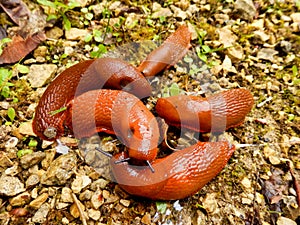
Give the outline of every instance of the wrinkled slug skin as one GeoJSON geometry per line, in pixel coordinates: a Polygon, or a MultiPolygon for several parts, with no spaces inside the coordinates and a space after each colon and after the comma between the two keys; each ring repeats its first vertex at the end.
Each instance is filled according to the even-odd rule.
{"type": "Polygon", "coordinates": [[[150,53],[144,61],[138,66],[138,70],[142,72],[146,76],[153,76],[166,69],[176,64],[187,52],[190,47],[191,34],[189,31],[187,26],[182,25],[171,35],[164,41],[162,45],[150,53]]]}
{"type": "Polygon", "coordinates": [[[233,90],[224,91],[206,98],[193,96],[180,95],[157,99],[156,110],[159,116],[165,119],[168,124],[175,126],[182,127],[202,132],[222,132],[229,128],[238,126],[243,122],[246,116],[250,111],[253,106],[254,102],[252,94],[247,89],[231,89],[233,90]]]}
{"type": "Polygon", "coordinates": [[[75,95],[79,95],[90,90],[104,88],[123,89],[132,93],[140,97],[145,97],[151,95],[151,87],[149,83],[137,69],[130,65],[118,59],[106,58],[101,58],[99,59],[83,61],[65,70],[50,84],[42,96],[36,109],[35,117],[33,121],[33,129],[36,134],[43,139],[48,140],[54,140],[63,135],[64,129],[65,111],[51,116],[51,112],[58,110],[64,107],[73,99],[75,95]],[[56,129],[56,133],[53,137],[45,136],[45,130],[50,128],[56,129]]]}
{"type": "Polygon", "coordinates": [[[128,149],[129,157],[141,160],[152,160],[156,157],[159,138],[159,130],[157,122],[154,116],[138,98],[126,92],[114,90],[101,89],[103,90],[92,90],[74,98],[73,102],[69,106],[65,125],[72,129],[76,138],[88,137],[97,132],[103,132],[116,134],[120,138],[122,142],[128,149]]]}
{"type": "Polygon", "coordinates": [[[114,162],[127,157],[124,153],[114,156],[111,162],[112,171],[117,182],[124,190],[133,195],[154,199],[166,200],[181,199],[192,195],[198,191],[211,180],[224,168],[236,148],[228,142],[221,141],[219,142],[199,142],[192,146],[175,152],[164,158],[155,160],[152,165],[155,171],[153,174],[148,167],[140,167],[129,165],[126,163],[115,164],[114,162]]]}

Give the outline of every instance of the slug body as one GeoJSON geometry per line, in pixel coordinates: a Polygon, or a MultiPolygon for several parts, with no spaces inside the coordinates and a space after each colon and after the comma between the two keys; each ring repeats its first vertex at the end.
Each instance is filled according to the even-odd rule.
{"type": "Polygon", "coordinates": [[[188,50],[191,46],[190,42],[191,38],[191,34],[189,31],[187,26],[182,25],[171,35],[164,41],[162,45],[150,53],[144,61],[138,66],[138,70],[142,72],[146,76],[153,76],[166,69],[174,65],[186,54],[188,50]]]}
{"type": "Polygon", "coordinates": [[[99,59],[83,61],[65,70],[50,84],[42,96],[36,109],[35,117],[33,121],[33,130],[38,136],[45,140],[55,140],[64,134],[64,121],[66,117],[66,111],[62,110],[61,112],[55,113],[54,112],[67,106],[74,97],[90,90],[104,88],[123,89],[132,93],[142,98],[151,95],[151,87],[148,82],[136,68],[118,59],[108,58],[101,58],[99,59]]]}
{"type": "Polygon", "coordinates": [[[244,121],[245,117],[250,111],[254,103],[252,94],[247,89],[231,89],[233,90],[224,91],[206,98],[194,96],[180,95],[157,99],[156,110],[160,117],[164,118],[167,123],[171,125],[191,129],[200,132],[222,132],[229,128],[238,126],[244,121]]]}
{"type": "Polygon", "coordinates": [[[76,97],[68,107],[66,121],[65,125],[71,129],[77,138],[88,137],[97,132],[104,132],[117,135],[128,149],[129,157],[141,160],[148,160],[150,161],[155,159],[158,151],[157,147],[159,138],[159,128],[155,117],[137,97],[126,92],[117,90],[110,90],[102,89],[100,90],[93,90],[76,97]]]}
{"type": "Polygon", "coordinates": [[[221,142],[199,142],[192,146],[175,152],[164,158],[155,160],[152,165],[155,171],[153,174],[148,167],[135,166],[125,163],[115,164],[115,160],[120,160],[127,157],[124,153],[114,156],[111,162],[112,169],[115,179],[124,190],[133,195],[154,199],[166,200],[181,199],[191,195],[198,191],[211,180],[224,168],[236,148],[227,142],[219,141],[221,142]]]}

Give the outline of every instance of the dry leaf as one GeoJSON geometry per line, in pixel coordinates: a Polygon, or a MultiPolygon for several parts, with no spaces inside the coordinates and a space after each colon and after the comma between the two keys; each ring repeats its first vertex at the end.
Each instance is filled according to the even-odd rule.
{"type": "Polygon", "coordinates": [[[38,46],[40,42],[45,40],[46,38],[44,32],[40,32],[30,36],[25,39],[24,40],[21,36],[17,35],[13,37],[11,42],[9,42],[7,46],[3,49],[3,53],[0,57],[0,64],[14,63],[17,62],[28,54],[38,46]]]}
{"type": "Polygon", "coordinates": [[[2,8],[11,19],[12,21],[18,25],[20,25],[20,20],[26,20],[29,18],[30,12],[25,3],[20,0],[0,0],[0,5],[2,8]]]}

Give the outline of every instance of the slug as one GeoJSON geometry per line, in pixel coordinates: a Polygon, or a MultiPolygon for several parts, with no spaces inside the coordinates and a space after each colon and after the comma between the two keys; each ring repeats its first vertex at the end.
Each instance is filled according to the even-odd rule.
{"type": "Polygon", "coordinates": [[[65,121],[65,125],[72,130],[76,138],[88,137],[97,132],[104,132],[117,135],[128,149],[129,157],[135,159],[149,161],[155,160],[158,150],[157,148],[160,134],[157,121],[155,117],[139,99],[133,95],[126,92],[117,90],[100,89],[86,92],[79,96],[75,97],[73,101],[68,105],[67,114],[65,121]]]}
{"type": "Polygon", "coordinates": [[[64,108],[74,97],[90,90],[103,88],[122,89],[134,94],[141,98],[149,96],[151,93],[151,87],[149,83],[136,68],[118,59],[110,58],[101,58],[99,59],[89,60],[81,62],[65,70],[50,84],[42,96],[37,106],[33,123],[33,131],[41,138],[49,141],[57,139],[64,134],[64,122],[66,115],[64,108]]]}
{"type": "Polygon", "coordinates": [[[230,128],[238,126],[244,121],[245,117],[250,111],[254,103],[252,94],[247,89],[232,89],[211,96],[206,98],[195,96],[178,95],[165,98],[159,98],[156,105],[156,110],[159,116],[163,118],[170,125],[187,128],[199,132],[222,132],[230,128]]]}
{"type": "Polygon", "coordinates": [[[153,161],[152,165],[155,171],[153,174],[147,166],[136,166],[130,165],[126,162],[116,164],[115,162],[128,157],[124,152],[114,156],[111,160],[111,164],[113,175],[120,187],[130,194],[157,200],[168,200],[181,199],[192,195],[198,191],[218,174],[225,166],[233,153],[236,147],[225,141],[221,141],[217,142],[199,142],[182,150],[179,150],[164,158],[153,161]]]}
{"type": "Polygon", "coordinates": [[[187,26],[182,25],[171,35],[164,41],[162,45],[150,53],[142,63],[138,67],[137,69],[142,72],[144,76],[148,77],[149,76],[153,76],[166,69],[174,65],[186,54],[188,50],[191,46],[190,42],[191,38],[191,34],[187,26]]]}

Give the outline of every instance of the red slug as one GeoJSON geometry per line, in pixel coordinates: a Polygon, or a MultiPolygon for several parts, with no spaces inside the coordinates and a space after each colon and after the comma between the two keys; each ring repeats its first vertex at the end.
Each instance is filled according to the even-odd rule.
{"type": "Polygon", "coordinates": [[[233,90],[224,91],[206,98],[195,96],[180,95],[157,99],[156,110],[159,116],[165,119],[166,123],[171,125],[191,129],[200,132],[222,132],[229,128],[238,126],[244,121],[245,117],[250,111],[254,103],[252,94],[247,89],[231,89],[233,90]]]}
{"type": "Polygon", "coordinates": [[[191,34],[189,31],[187,26],[182,25],[171,35],[164,41],[162,45],[150,53],[144,61],[138,66],[138,70],[142,72],[146,76],[153,76],[165,69],[167,69],[171,66],[175,65],[187,52],[190,47],[191,34]]]}
{"type": "Polygon", "coordinates": [[[114,156],[111,161],[112,171],[117,183],[127,192],[134,195],[154,199],[166,200],[181,199],[191,195],[198,191],[218,174],[225,166],[236,148],[232,145],[227,142],[222,141],[218,142],[198,142],[197,144],[175,152],[168,156],[167,157],[155,160],[152,165],[155,171],[153,174],[147,166],[133,166],[128,164],[127,162],[115,164],[115,161],[121,160],[127,157],[124,153],[114,156]]]}
{"type": "Polygon", "coordinates": [[[123,89],[134,94],[140,98],[148,96],[151,94],[151,87],[148,82],[136,68],[118,59],[108,58],[101,58],[99,59],[83,61],[65,70],[50,84],[42,96],[36,109],[35,117],[33,121],[33,129],[36,134],[43,139],[48,140],[55,140],[64,134],[64,122],[66,115],[66,111],[55,112],[62,109],[76,96],[90,90],[104,88],[123,89]]]}
{"type": "MultiPolygon", "coordinates": [[[[153,115],[139,99],[151,95],[151,87],[144,76],[152,76],[173,65],[185,55],[190,46],[191,34],[186,26],[181,26],[158,48],[149,54],[147,58],[136,68],[118,59],[110,58],[105,58],[83,61],[63,71],[48,87],[39,101],[33,123],[33,130],[41,138],[47,140],[54,140],[65,134],[65,128],[69,128],[77,138],[87,137],[97,132],[104,132],[117,135],[128,150],[112,157],[111,162],[112,171],[116,180],[123,189],[131,194],[148,198],[167,200],[184,198],[193,194],[199,190],[223,169],[235,150],[234,146],[225,141],[213,142],[200,142],[163,158],[156,159],[160,134],[157,121],[153,115]],[[151,166],[149,170],[149,162],[151,162],[151,166]],[[130,161],[124,163],[125,159],[130,161]]],[[[157,113],[170,125],[179,126],[201,132],[219,132],[240,125],[253,106],[253,98],[250,92],[244,89],[236,89],[219,93],[206,98],[181,95],[158,99],[156,106],[157,113]]]]}
{"type": "Polygon", "coordinates": [[[71,129],[77,138],[88,137],[97,132],[103,132],[115,134],[119,137],[124,145],[128,147],[129,157],[141,160],[155,160],[157,153],[157,149],[159,138],[159,128],[155,117],[139,99],[133,95],[123,91],[102,89],[89,91],[79,96],[75,97],[73,101],[69,104],[65,121],[65,125],[71,129]]]}

